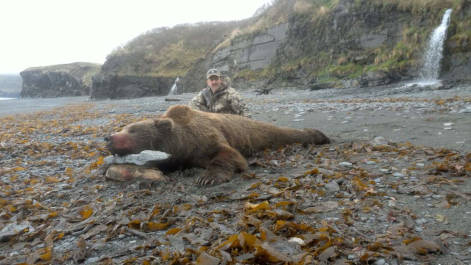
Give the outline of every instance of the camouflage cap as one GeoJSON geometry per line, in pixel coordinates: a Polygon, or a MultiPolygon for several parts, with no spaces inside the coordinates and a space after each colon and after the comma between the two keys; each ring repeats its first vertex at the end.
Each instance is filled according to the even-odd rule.
{"type": "Polygon", "coordinates": [[[209,69],[207,72],[206,77],[207,75],[207,79],[208,79],[212,76],[215,76],[220,77],[221,75],[220,71],[214,68],[213,69],[209,69]]]}

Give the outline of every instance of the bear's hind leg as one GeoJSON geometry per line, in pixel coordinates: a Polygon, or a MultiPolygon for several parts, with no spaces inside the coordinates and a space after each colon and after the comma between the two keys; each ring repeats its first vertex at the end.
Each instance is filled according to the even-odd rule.
{"type": "Polygon", "coordinates": [[[228,145],[221,145],[219,150],[216,154],[211,160],[207,166],[207,169],[204,175],[198,178],[196,182],[200,185],[213,185],[229,181],[235,173],[241,172],[247,169],[248,165],[246,160],[237,150],[233,148],[228,145]]]}

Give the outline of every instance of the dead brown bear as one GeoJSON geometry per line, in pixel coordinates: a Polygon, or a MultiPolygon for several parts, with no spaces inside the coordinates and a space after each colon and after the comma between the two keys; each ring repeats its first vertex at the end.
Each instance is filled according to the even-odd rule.
{"type": "Polygon", "coordinates": [[[227,181],[237,172],[241,172],[247,169],[247,162],[244,156],[249,156],[254,153],[269,148],[276,148],[284,145],[296,143],[307,144],[325,144],[331,141],[320,131],[313,129],[295,129],[280,127],[267,123],[236,115],[211,113],[194,110],[186,106],[178,105],[171,107],[162,115],[155,119],[151,119],[138,122],[125,126],[121,131],[108,137],[108,149],[114,154],[120,155],[135,154],[145,150],[157,150],[171,154],[171,158],[157,165],[161,169],[199,167],[207,169],[205,174],[196,181],[201,185],[221,183],[227,181]]]}

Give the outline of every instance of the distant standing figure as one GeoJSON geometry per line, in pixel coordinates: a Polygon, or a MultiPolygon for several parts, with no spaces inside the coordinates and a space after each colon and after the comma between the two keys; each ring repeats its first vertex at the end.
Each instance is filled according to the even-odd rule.
{"type": "Polygon", "coordinates": [[[209,69],[206,75],[207,79],[207,87],[205,88],[196,96],[190,101],[189,106],[195,109],[208,112],[235,114],[243,116],[248,116],[247,108],[238,92],[230,86],[230,80],[227,76],[223,78],[219,70],[215,69],[209,69]]]}

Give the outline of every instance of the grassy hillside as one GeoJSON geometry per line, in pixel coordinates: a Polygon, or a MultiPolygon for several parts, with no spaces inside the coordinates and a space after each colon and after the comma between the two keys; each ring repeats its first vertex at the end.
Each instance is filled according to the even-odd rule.
{"type": "Polygon", "coordinates": [[[235,80],[299,80],[336,81],[344,79],[355,79],[371,71],[383,71],[400,75],[414,75],[414,71],[421,65],[421,58],[431,31],[439,24],[445,9],[453,8],[447,43],[446,53],[463,53],[466,58],[471,49],[471,5],[469,0],[281,0],[277,0],[250,19],[238,22],[219,23],[215,22],[155,29],[135,38],[123,47],[116,50],[109,55],[102,69],[103,73],[108,74],[112,73],[121,75],[167,77],[185,76],[193,67],[201,67],[211,54],[240,40],[250,39],[269,28],[281,23],[289,23],[288,38],[270,67],[255,71],[244,69],[232,74],[235,80]],[[362,45],[363,39],[371,38],[386,37],[380,45],[362,45]]]}
{"type": "Polygon", "coordinates": [[[48,66],[34,67],[27,68],[24,72],[30,71],[51,72],[64,72],[69,74],[82,81],[83,84],[91,88],[92,81],[92,77],[100,71],[100,67],[101,65],[93,63],[81,62],[74,62],[76,63],[64,64],[52,65],[48,66]]]}
{"type": "Polygon", "coordinates": [[[124,46],[114,51],[108,56],[103,68],[103,73],[113,73],[123,75],[168,77],[183,76],[190,68],[197,61],[205,58],[209,51],[219,43],[236,27],[243,22],[212,22],[190,25],[181,25],[170,28],[158,28],[150,31],[132,40],[124,46]]]}

